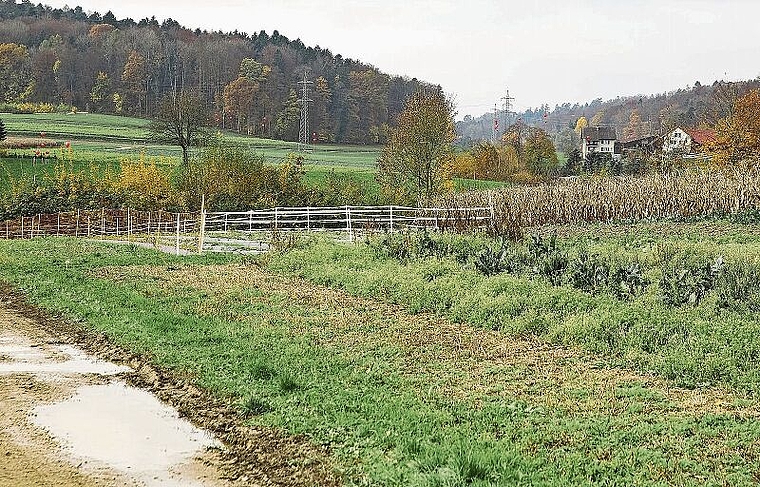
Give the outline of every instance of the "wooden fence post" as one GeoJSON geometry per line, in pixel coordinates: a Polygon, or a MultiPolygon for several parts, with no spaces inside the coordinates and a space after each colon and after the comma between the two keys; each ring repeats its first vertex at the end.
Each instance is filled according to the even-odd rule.
{"type": "Polygon", "coordinates": [[[87,217],[87,237],[90,238],[91,236],[91,218],[89,214],[87,217]]]}
{"type": "Polygon", "coordinates": [[[75,231],[75,237],[78,237],[79,226],[80,222],[80,210],[77,210],[76,220],[75,231]]]}
{"type": "Polygon", "coordinates": [[[60,236],[60,212],[58,212],[57,215],[57,223],[56,236],[60,236]]]}
{"type": "Polygon", "coordinates": [[[310,207],[307,206],[306,213],[307,211],[307,231],[310,231],[310,207]]]}
{"type": "Polygon", "coordinates": [[[157,232],[156,238],[156,242],[158,242],[159,237],[160,239],[161,229],[161,217],[162,213],[159,209],[158,215],[157,232]]]}
{"type": "Polygon", "coordinates": [[[495,215],[493,203],[493,199],[492,192],[489,190],[488,194],[489,198],[489,204],[491,221],[491,225],[494,225],[495,215]]]}
{"type": "Polygon", "coordinates": [[[102,208],[101,211],[101,235],[105,235],[106,234],[105,219],[104,208],[102,208]]]}
{"type": "Polygon", "coordinates": [[[198,241],[198,253],[202,255],[203,249],[203,245],[205,230],[205,193],[202,197],[200,216],[199,243],[198,241]]]}
{"type": "Polygon", "coordinates": [[[390,232],[393,232],[394,225],[393,218],[393,205],[390,205],[390,232]]]}
{"type": "Polygon", "coordinates": [[[131,212],[129,207],[128,206],[127,213],[127,238],[128,242],[131,241],[131,212]]]}
{"type": "Polygon", "coordinates": [[[348,233],[349,239],[349,240],[353,242],[353,235],[351,221],[350,208],[347,204],[345,208],[346,214],[346,225],[347,225],[346,229],[348,233]]]}
{"type": "Polygon", "coordinates": [[[175,253],[178,257],[180,253],[180,214],[178,211],[177,215],[176,224],[176,232],[175,249],[175,253]]]}

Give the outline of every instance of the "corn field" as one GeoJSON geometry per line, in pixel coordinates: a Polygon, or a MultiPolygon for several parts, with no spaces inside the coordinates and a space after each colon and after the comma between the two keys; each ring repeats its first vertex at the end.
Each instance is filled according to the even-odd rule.
{"type": "Polygon", "coordinates": [[[692,171],[675,174],[654,174],[643,177],[626,176],[620,177],[588,177],[563,179],[557,182],[535,186],[510,187],[498,190],[476,191],[451,196],[443,204],[454,206],[492,206],[494,213],[494,231],[504,234],[519,234],[520,228],[550,224],[570,224],[580,222],[606,222],[647,220],[668,218],[679,219],[712,215],[727,215],[760,208],[760,171],[692,171]]]}

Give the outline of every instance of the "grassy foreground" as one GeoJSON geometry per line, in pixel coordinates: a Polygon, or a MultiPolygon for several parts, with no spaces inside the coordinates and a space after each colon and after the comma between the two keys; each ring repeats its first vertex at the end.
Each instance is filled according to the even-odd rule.
{"type": "MultiPolygon", "coordinates": [[[[669,363],[669,348],[652,349],[647,361],[639,355],[600,349],[598,354],[549,345],[533,338],[542,333],[551,340],[591,346],[591,339],[609,319],[648,309],[647,295],[627,305],[526,278],[510,276],[482,277],[452,261],[431,259],[406,265],[377,255],[368,247],[314,241],[301,249],[255,262],[222,256],[178,258],[128,246],[113,247],[65,239],[0,242],[0,277],[22,291],[32,302],[107,335],[124,347],[151,356],[158,365],[190,373],[200,385],[219,395],[233,398],[252,423],[280,428],[330,446],[347,485],[752,485],[760,480],[760,408],[750,385],[754,371],[745,370],[710,385],[681,389],[678,378],[664,379],[666,369],[647,372],[648,364],[669,363]],[[403,303],[402,307],[353,296],[281,274],[301,274],[314,281],[348,289],[350,293],[403,303]],[[403,309],[429,310],[477,325],[458,324],[427,314],[411,314],[403,309]],[[538,323],[555,330],[543,333],[538,323]]],[[[644,340],[675,315],[681,326],[694,326],[713,338],[718,356],[723,332],[744,322],[746,334],[756,329],[753,320],[741,314],[723,324],[710,320],[704,309],[676,311],[640,330],[657,313],[645,314],[631,329],[644,340]]],[[[714,245],[755,245],[755,239],[736,236],[714,245]]],[[[598,244],[611,246],[622,237],[614,236],[598,244]]]]}

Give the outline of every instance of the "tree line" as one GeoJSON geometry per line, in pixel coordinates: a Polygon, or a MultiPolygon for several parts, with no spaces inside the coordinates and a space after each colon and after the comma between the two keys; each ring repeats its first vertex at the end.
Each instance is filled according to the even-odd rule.
{"type": "Polygon", "coordinates": [[[311,82],[310,127],[316,141],[363,144],[385,143],[390,125],[394,125],[408,96],[430,85],[419,80],[385,74],[373,66],[343,57],[319,46],[307,47],[298,39],[292,40],[276,31],[271,33],[212,32],[188,29],[170,18],[160,23],[155,19],[116,19],[112,13],[84,12],[81,7],[57,9],[24,1],[0,0],[0,94],[7,110],[27,107],[32,111],[38,103],[103,113],[113,113],[153,118],[165,96],[187,91],[197,92],[212,114],[213,125],[258,136],[294,140],[298,139],[300,113],[298,83],[306,72],[311,82]]]}
{"type": "MultiPolygon", "coordinates": [[[[731,113],[734,102],[742,95],[753,89],[760,88],[760,78],[752,80],[734,82],[718,81],[704,85],[697,81],[692,85],[665,93],[619,97],[605,101],[599,98],[587,103],[564,103],[553,108],[545,105],[509,115],[508,120],[540,128],[550,135],[559,151],[567,154],[580,143],[575,134],[575,125],[580,118],[584,118],[590,126],[611,126],[615,128],[619,139],[628,140],[649,135],[659,135],[677,127],[712,127],[731,113]]],[[[468,147],[491,138],[494,114],[490,113],[477,117],[468,116],[457,124],[457,132],[460,137],[460,145],[468,147]]],[[[504,113],[500,112],[496,115],[503,121],[504,113]]]]}

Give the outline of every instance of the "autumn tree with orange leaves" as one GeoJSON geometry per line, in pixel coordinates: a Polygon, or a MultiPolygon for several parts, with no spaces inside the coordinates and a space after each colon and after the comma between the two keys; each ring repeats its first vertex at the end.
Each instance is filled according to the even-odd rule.
{"type": "Polygon", "coordinates": [[[737,99],[734,104],[732,112],[726,117],[718,122],[715,127],[715,139],[708,146],[708,150],[713,156],[713,162],[720,166],[727,166],[748,165],[754,167],[760,167],[760,89],[753,89],[737,99]]]}

